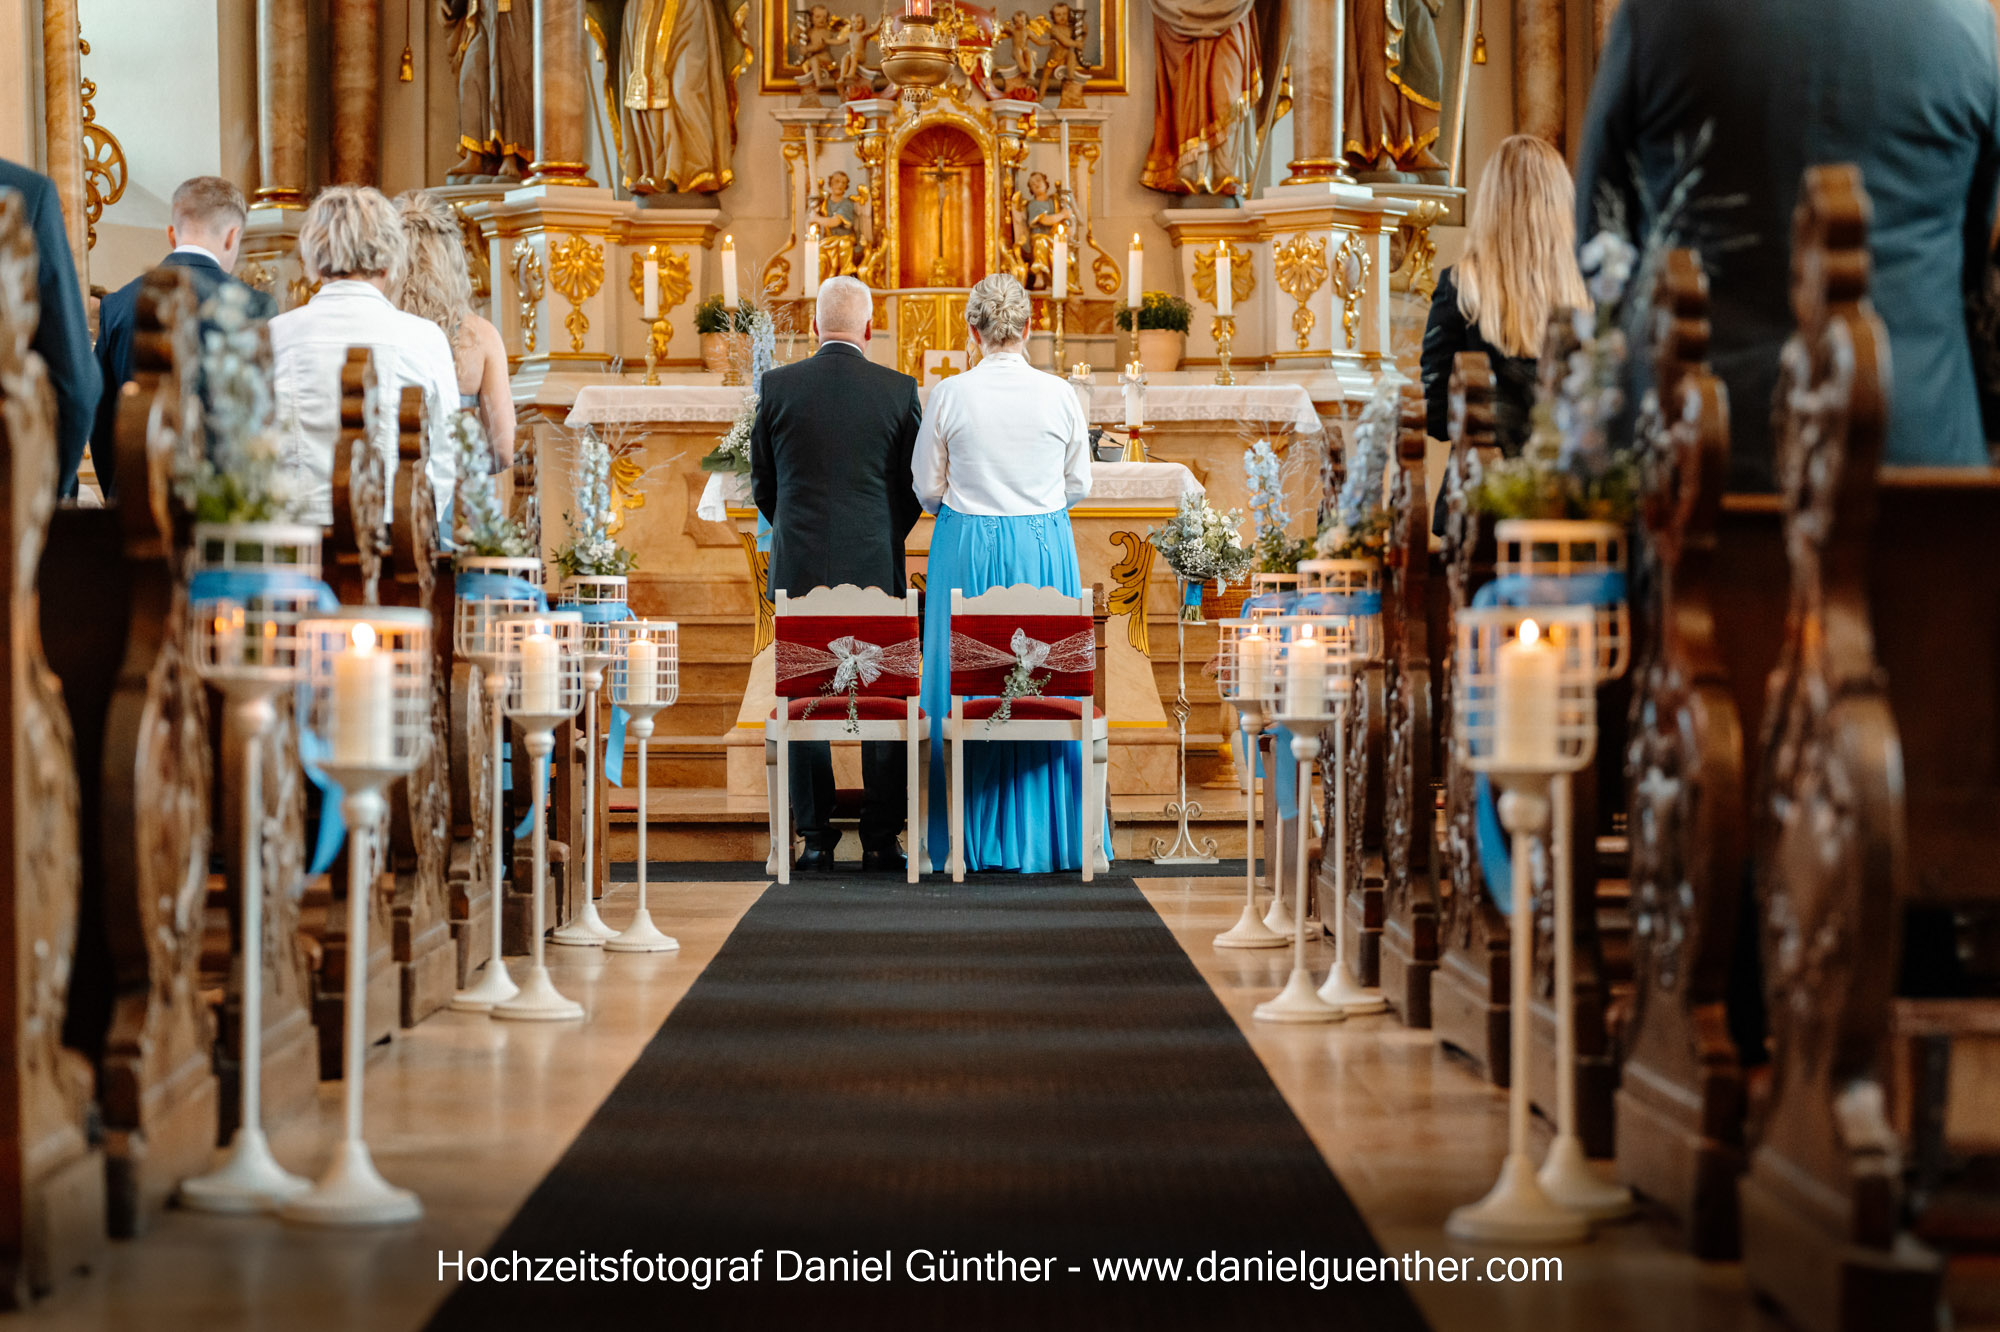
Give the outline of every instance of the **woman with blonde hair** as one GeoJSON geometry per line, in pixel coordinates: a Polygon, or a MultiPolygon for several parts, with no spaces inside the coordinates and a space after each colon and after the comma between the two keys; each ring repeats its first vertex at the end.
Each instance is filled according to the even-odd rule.
{"type": "MultiPolygon", "coordinates": [[[[968,295],[965,319],[979,362],[931,389],[911,462],[917,500],[936,520],[929,549],[924,634],[922,704],[934,719],[948,714],[952,589],[976,596],[995,587],[1026,584],[1078,595],[1083,588],[1068,510],[1089,496],[1092,480],[1088,428],[1074,392],[1065,380],[1030,366],[1024,352],[1032,305],[1020,282],[1004,273],[982,279],[968,295]]],[[[964,767],[967,868],[1038,873],[1080,869],[1084,851],[1079,794],[1080,745],[1064,742],[995,744],[967,743],[964,767]]],[[[932,746],[928,850],[935,869],[944,869],[950,843],[942,746],[932,746]]]]}
{"type": "Polygon", "coordinates": [[[1527,436],[1535,385],[1535,366],[1551,313],[1591,305],[1576,258],[1574,186],[1562,156],[1544,140],[1518,134],[1504,140],[1483,171],[1472,204],[1467,248],[1461,262],[1439,275],[1422,348],[1422,375],[1431,437],[1447,438],[1449,385],[1455,356],[1462,351],[1487,353],[1495,376],[1495,424],[1498,443],[1508,457],[1518,453],[1527,436]]]}
{"type": "Polygon", "coordinates": [[[397,202],[409,257],[394,299],[401,309],[434,322],[445,333],[453,353],[460,407],[477,413],[491,449],[493,470],[500,471],[511,466],[516,422],[509,383],[506,348],[495,325],[472,310],[472,287],[460,228],[451,208],[428,191],[415,190],[399,196],[397,202]]]}

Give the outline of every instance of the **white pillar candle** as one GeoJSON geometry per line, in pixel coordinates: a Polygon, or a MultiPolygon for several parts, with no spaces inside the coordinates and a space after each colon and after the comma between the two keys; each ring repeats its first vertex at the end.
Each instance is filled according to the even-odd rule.
{"type": "Polygon", "coordinates": [[[1233,314],[1233,284],[1232,261],[1228,241],[1219,243],[1215,261],[1215,308],[1219,316],[1229,316],[1233,314]]]}
{"type": "Polygon", "coordinates": [[[1297,635],[1285,648],[1285,711],[1290,715],[1308,718],[1324,715],[1325,707],[1327,653],[1324,643],[1315,635],[1311,624],[1299,626],[1297,635]]]}
{"type": "Polygon", "coordinates": [[[804,252],[804,273],[805,295],[809,297],[816,297],[820,287],[821,241],[817,224],[809,225],[806,237],[804,252]]]}
{"type": "Polygon", "coordinates": [[[546,715],[560,712],[560,649],[546,625],[538,622],[520,644],[520,710],[525,713],[546,715]]]}
{"type": "MultiPolygon", "coordinates": [[[[736,268],[736,253],[732,235],[725,235],[721,248],[722,284],[724,305],[728,313],[727,317],[733,321],[735,310],[739,303],[738,278],[736,268]]],[[[725,331],[734,331],[734,326],[732,322],[725,331]]]]}
{"type": "Polygon", "coordinates": [[[212,660],[218,665],[233,667],[244,662],[244,637],[245,615],[241,605],[227,604],[218,607],[213,623],[214,637],[212,660]]]}
{"type": "Polygon", "coordinates": [[[1061,119],[1059,123],[1060,131],[1060,148],[1062,160],[1063,185],[1066,197],[1064,201],[1066,207],[1072,202],[1072,188],[1069,123],[1067,119],[1061,119]]]}
{"type": "Polygon", "coordinates": [[[649,704],[656,700],[658,692],[658,645],[649,639],[635,637],[628,642],[626,648],[626,675],[623,701],[627,703],[649,704]]]}
{"type": "Polygon", "coordinates": [[[1123,390],[1126,427],[1144,427],[1144,390],[1138,379],[1143,367],[1138,361],[1127,365],[1123,390]]]}
{"type": "Polygon", "coordinates": [[[331,744],[335,765],[373,767],[389,763],[393,757],[393,664],[389,655],[377,650],[374,626],[362,621],[351,630],[351,649],[333,658],[331,744]]]}
{"type": "MultiPolygon", "coordinates": [[[[1135,312],[1142,306],[1143,259],[1143,249],[1140,235],[1135,231],[1128,254],[1127,306],[1135,312]]],[[[1135,333],[1137,330],[1136,312],[1133,324],[1135,333]]]]}
{"type": "Polygon", "coordinates": [[[657,319],[659,312],[659,263],[657,258],[650,255],[644,260],[642,279],[642,317],[649,322],[657,319]]]}
{"type": "Polygon", "coordinates": [[[1274,645],[1262,632],[1254,629],[1246,631],[1236,639],[1236,674],[1238,697],[1248,700],[1260,699],[1268,694],[1271,681],[1274,645]]]}
{"type": "Polygon", "coordinates": [[[1066,227],[1059,226],[1053,246],[1051,289],[1053,299],[1059,302],[1066,301],[1068,292],[1067,275],[1069,248],[1066,236],[1066,227]]]}
{"type": "Polygon", "coordinates": [[[1535,620],[1523,620],[1517,638],[1499,647],[1493,705],[1494,722],[1493,759],[1498,767],[1538,768],[1552,766],[1558,759],[1560,653],[1541,633],[1535,620]]]}

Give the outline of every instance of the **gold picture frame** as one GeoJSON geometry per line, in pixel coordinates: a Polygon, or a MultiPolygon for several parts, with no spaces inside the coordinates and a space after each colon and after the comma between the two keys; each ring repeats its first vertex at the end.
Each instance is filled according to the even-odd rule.
{"type": "MultiPolygon", "coordinates": [[[[795,93],[800,70],[789,58],[790,18],[801,5],[824,3],[837,14],[856,7],[839,0],[762,0],[759,92],[767,94],[795,93]]],[[[1100,63],[1094,67],[1085,88],[1087,93],[1126,95],[1129,65],[1126,20],[1128,0],[1070,0],[1087,7],[1087,30],[1098,35],[1100,63]]],[[[873,7],[862,5],[861,11],[873,13],[873,7]]]]}

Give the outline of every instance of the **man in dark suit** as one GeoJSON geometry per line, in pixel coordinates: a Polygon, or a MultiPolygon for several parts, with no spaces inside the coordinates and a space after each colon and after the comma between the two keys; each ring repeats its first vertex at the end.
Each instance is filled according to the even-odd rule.
{"type": "MultiPolygon", "coordinates": [[[[231,275],[239,254],[247,212],[244,196],[235,184],[221,177],[203,176],[184,181],[174,192],[167,235],[171,249],[161,265],[185,268],[191,276],[198,305],[226,284],[242,286],[231,275]]],[[[105,388],[91,434],[92,454],[99,485],[107,499],[115,496],[116,408],[122,386],[132,378],[132,345],[138,296],[144,280],[143,275],[106,297],[100,306],[97,360],[105,388]]],[[[270,295],[248,288],[252,316],[267,320],[276,310],[270,295]]]]}
{"type": "Polygon", "coordinates": [[[32,345],[46,363],[58,407],[59,496],[68,497],[75,494],[77,473],[99,401],[101,382],[98,366],[92,358],[88,321],[59,201],[53,181],[27,168],[0,158],[0,188],[11,188],[22,194],[38,250],[39,321],[32,345]]]}
{"type": "Polygon", "coordinates": [[[1706,246],[1713,301],[1712,362],[1731,393],[1731,489],[1770,490],[1775,485],[1770,419],[1779,353],[1795,322],[1788,301],[1792,213],[1804,171],[1813,164],[1858,163],[1872,202],[1873,302],[1890,333],[1894,379],[1886,462],[1978,466],[1987,460],[1966,320],[1966,291],[1983,285],[2000,171],[2000,74],[1993,8],[1979,0],[1624,0],[1606,37],[1578,166],[1579,237],[1595,233],[1600,191],[1622,199],[1634,234],[1644,235],[1674,182],[1677,146],[1714,127],[1696,197],[1746,202],[1695,214],[1711,237],[1744,240],[1738,249],[1706,246]]]}
{"type": "MultiPolygon", "coordinates": [[[[838,277],[821,284],[814,325],[821,344],[813,358],[765,373],[751,437],[752,485],[757,507],[772,528],[769,590],[801,596],[817,587],[851,584],[903,594],[906,584],[903,546],[921,511],[911,483],[911,461],[922,413],[914,379],[868,361],[864,350],[872,334],[872,294],[854,277],[838,277]]],[[[870,742],[863,745],[865,801],[861,824],[865,869],[903,871],[906,862],[896,843],[904,822],[906,769],[899,744],[870,742]]],[[[834,789],[830,747],[820,742],[802,745],[791,769],[791,798],[797,827],[806,845],[798,868],[831,871],[837,836],[831,826],[834,789]]]]}

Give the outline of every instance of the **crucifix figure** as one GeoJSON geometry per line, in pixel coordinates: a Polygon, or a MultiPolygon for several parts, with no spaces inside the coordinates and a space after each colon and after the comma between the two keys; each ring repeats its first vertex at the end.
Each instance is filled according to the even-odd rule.
{"type": "Polygon", "coordinates": [[[934,287],[949,286],[950,277],[945,262],[945,212],[946,189],[953,174],[950,159],[940,155],[931,167],[918,172],[924,178],[934,180],[936,184],[936,200],[937,232],[936,247],[928,278],[928,285],[934,287]]]}

